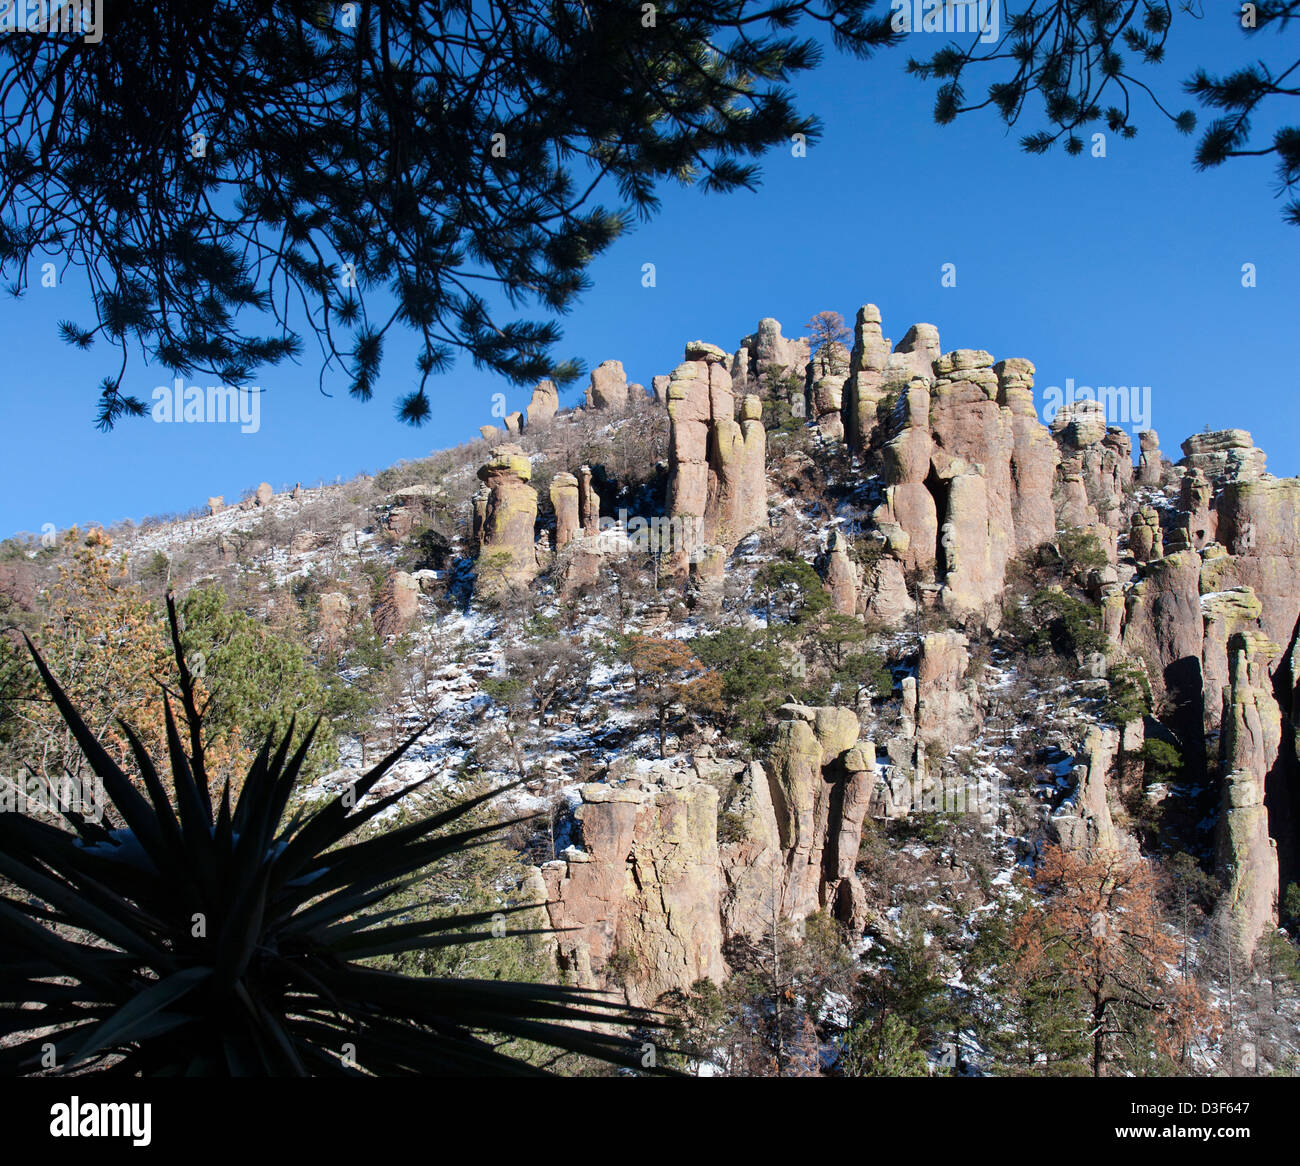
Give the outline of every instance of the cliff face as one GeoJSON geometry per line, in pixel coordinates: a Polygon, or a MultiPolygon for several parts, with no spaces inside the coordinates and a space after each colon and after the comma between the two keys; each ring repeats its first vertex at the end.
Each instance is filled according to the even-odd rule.
{"type": "MultiPolygon", "coordinates": [[[[1094,400],[1066,404],[1044,425],[1035,407],[1033,363],[976,349],[943,350],[934,325],[914,324],[896,346],[884,336],[879,309],[868,303],[857,314],[851,349],[790,338],[769,318],[731,354],[703,340],[687,343],[681,365],[651,382],[668,431],[664,516],[692,527],[667,558],[667,573],[691,584],[694,603],[718,603],[739,541],[770,523],[764,397],[804,416],[824,447],[848,450],[866,505],[850,522],[877,551],[860,562],[838,521],[822,529],[817,560],[835,611],[887,628],[914,628],[923,616],[950,628],[917,637],[914,662],[901,680],[901,723],[882,740],[883,767],[854,710],[787,703],[762,760],[654,771],[626,781],[582,786],[581,846],[542,869],[553,924],[577,929],[557,942],[559,962],[584,983],[620,982],[638,1002],[725,970],[725,941],[822,909],[859,926],[868,909],[855,867],[864,819],[904,817],[939,779],[935,763],[980,734],[988,696],[967,676],[972,641],[998,633],[1015,559],[1052,554],[1086,533],[1102,553],[1078,578],[1096,608],[1107,649],[1087,665],[1098,678],[1124,662],[1148,676],[1153,704],[1196,777],[1220,795],[1217,860],[1238,945],[1248,952],[1274,912],[1280,876],[1295,859],[1295,629],[1300,618],[1300,480],[1272,478],[1249,434],[1236,429],[1195,435],[1182,444],[1183,460],[1171,465],[1150,429],[1135,442],[1094,400]]],[[[1113,810],[1143,740],[1142,723],[1095,725],[1078,741],[1072,768],[1075,792],[1050,815],[1048,835],[1079,850],[1133,846],[1113,810]]],[[[537,506],[528,459],[516,445],[493,449],[473,521],[482,550],[504,552],[503,584],[525,584],[550,557],[534,543],[537,506]]],[[[587,468],[551,478],[557,584],[564,593],[596,582],[606,557],[625,553],[600,530],[599,503],[587,468]]],[[[584,409],[619,411],[644,394],[613,361],[593,373],[584,409]]],[[[535,391],[527,425],[556,425],[552,385],[535,391]]]]}
{"type": "Polygon", "coordinates": [[[617,983],[633,1003],[652,1003],[663,992],[687,987],[699,978],[725,979],[724,938],[743,935],[759,938],[780,919],[798,921],[823,908],[860,925],[864,903],[854,870],[876,770],[872,745],[859,742],[860,722],[850,709],[786,705],[767,762],[734,767],[697,757],[692,774],[656,769],[615,782],[581,786],[580,843],[541,868],[552,926],[576,930],[556,938],[558,966],[586,985],[617,983]]]}

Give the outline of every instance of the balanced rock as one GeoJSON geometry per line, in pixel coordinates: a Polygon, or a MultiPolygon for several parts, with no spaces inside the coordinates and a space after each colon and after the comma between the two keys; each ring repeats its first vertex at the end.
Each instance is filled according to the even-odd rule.
{"type": "Polygon", "coordinates": [[[1140,457],[1136,479],[1139,485],[1151,487],[1159,486],[1162,479],[1163,469],[1163,459],[1160,453],[1158,436],[1155,430],[1147,429],[1139,433],[1140,457]]]}

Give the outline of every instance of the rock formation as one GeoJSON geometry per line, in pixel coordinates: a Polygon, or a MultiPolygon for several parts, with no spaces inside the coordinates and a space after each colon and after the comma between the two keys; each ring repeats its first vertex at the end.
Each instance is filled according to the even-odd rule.
{"type": "Polygon", "coordinates": [[[375,630],[382,636],[399,635],[409,629],[418,611],[420,588],[416,579],[408,572],[396,571],[391,574],[382,591],[373,618],[375,630]]]}
{"type": "Polygon", "coordinates": [[[1224,889],[1219,909],[1227,914],[1233,941],[1248,959],[1266,926],[1274,918],[1279,887],[1279,871],[1276,845],[1269,832],[1269,815],[1265,806],[1266,780],[1277,763],[1282,737],[1281,712],[1272,692],[1267,666],[1278,654],[1278,646],[1259,633],[1237,633],[1229,643],[1231,683],[1223,714],[1222,759],[1224,775],[1215,861],[1224,889]]]}
{"type": "Polygon", "coordinates": [[[929,634],[924,637],[917,662],[915,726],[917,738],[924,743],[940,745],[945,751],[975,738],[982,724],[981,702],[975,684],[965,678],[969,664],[968,639],[954,630],[929,634]]]}
{"type": "Polygon", "coordinates": [[[321,594],[319,605],[321,631],[327,651],[336,650],[346,636],[350,623],[352,603],[343,592],[334,591],[321,594]]]}
{"type": "Polygon", "coordinates": [[[1255,447],[1250,434],[1245,430],[1232,429],[1206,432],[1190,436],[1180,446],[1185,456],[1180,464],[1200,471],[1217,486],[1231,480],[1256,480],[1264,473],[1266,457],[1263,451],[1255,447]]]}
{"type": "MultiPolygon", "coordinates": [[[[730,377],[724,365],[725,353],[713,346],[695,342],[686,348],[687,359],[672,373],[667,391],[670,435],[667,509],[669,516],[687,523],[698,518],[698,544],[718,544],[729,548],[766,521],[766,492],[765,477],[766,437],[761,420],[761,403],[756,396],[746,396],[738,423],[730,377]]],[[[684,571],[692,548],[681,548],[674,560],[674,571],[684,571]]]]}
{"type": "Polygon", "coordinates": [[[1057,840],[1062,847],[1082,853],[1120,848],[1122,842],[1113,823],[1107,793],[1108,786],[1120,748],[1121,736],[1118,730],[1110,727],[1092,726],[1088,731],[1073,770],[1075,785],[1073,796],[1051,819],[1051,825],[1057,840]]]}
{"type": "Polygon", "coordinates": [[[1155,430],[1148,429],[1139,433],[1140,455],[1136,479],[1140,486],[1156,487],[1160,485],[1163,474],[1163,459],[1159,449],[1158,435],[1155,430]]]}
{"type": "Polygon", "coordinates": [[[707,783],[664,772],[654,780],[635,778],[616,784],[588,784],[581,787],[582,804],[577,811],[582,843],[541,868],[551,927],[576,930],[557,936],[559,967],[581,985],[593,986],[612,970],[612,957],[622,956],[618,977],[633,1004],[652,1004],[667,990],[686,987],[700,978],[724,980],[717,831],[717,791],[707,783]]]}
{"type": "Polygon", "coordinates": [[[587,537],[594,537],[600,533],[600,498],[592,484],[592,469],[588,466],[584,465],[579,468],[577,479],[578,485],[578,519],[580,528],[587,537]]]}
{"type": "Polygon", "coordinates": [[[582,531],[579,506],[579,485],[577,477],[570,472],[558,472],[552,479],[549,494],[556,517],[556,532],[554,546],[556,551],[563,549],[575,538],[579,536],[582,531]]]}
{"type": "Polygon", "coordinates": [[[853,871],[877,770],[871,745],[858,742],[859,722],[851,709],[785,705],[767,765],[696,761],[696,773],[683,775],[665,768],[580,788],[582,803],[576,813],[582,842],[541,868],[552,927],[576,929],[556,937],[558,965],[578,982],[592,987],[616,979],[632,1003],[652,1004],[667,990],[685,988],[701,977],[724,979],[723,938],[733,935],[763,936],[779,917],[797,921],[822,908],[861,926],[866,899],[853,871]]]}
{"type": "MultiPolygon", "coordinates": [[[[1106,669],[1122,659],[1146,672],[1163,726],[1198,779],[1220,782],[1220,868],[1231,879],[1234,929],[1244,948],[1268,921],[1277,889],[1278,853],[1269,840],[1287,785],[1273,777],[1292,754],[1279,749],[1282,716],[1300,718],[1300,698],[1274,701],[1266,671],[1300,620],[1300,481],[1273,478],[1248,432],[1228,430],[1189,437],[1177,467],[1163,460],[1154,430],[1129,435],[1098,400],[1069,401],[1044,426],[1035,407],[1033,363],[972,348],[943,351],[936,327],[915,323],[895,347],[883,334],[879,309],[868,303],[857,312],[852,350],[832,345],[812,358],[807,340],[785,338],[776,320],[764,319],[733,355],[702,339],[686,344],[683,363],[651,386],[669,415],[666,516],[685,532],[673,546],[668,572],[690,580],[696,610],[720,600],[731,554],[744,537],[767,524],[766,440],[759,393],[787,392],[794,412],[806,405],[814,452],[792,451],[772,470],[781,485],[813,481],[819,443],[845,441],[863,478],[851,503],[864,525],[865,570],[833,529],[819,564],[834,610],[897,628],[923,610],[976,635],[997,630],[1013,559],[1038,552],[1022,573],[1067,556],[1078,532],[1094,535],[1106,561],[1076,564],[1064,585],[1086,589],[1108,648],[1080,661],[1104,694],[1106,669]],[[1207,770],[1204,759],[1217,734],[1223,777],[1207,770]]],[[[851,710],[786,704],[764,762],[698,764],[695,778],[666,770],[583,788],[583,844],[543,871],[551,920],[581,928],[556,951],[562,965],[584,984],[620,978],[631,998],[642,1002],[720,968],[720,937],[762,934],[776,914],[799,917],[819,908],[859,921],[866,909],[852,869],[864,817],[904,815],[961,778],[945,756],[979,736],[983,714],[965,634],[951,629],[921,637],[914,674],[902,678],[901,732],[882,743],[887,764],[879,768],[851,710]]],[[[1057,839],[1080,850],[1131,845],[1110,814],[1116,793],[1135,794],[1132,759],[1146,731],[1137,721],[1125,726],[1095,725],[1063,747],[1074,760],[1075,788],[1050,817],[1057,839]]],[[[479,475],[487,486],[475,503],[480,552],[501,551],[508,580],[525,583],[537,570],[530,466],[518,446],[499,446],[479,475]]],[[[553,476],[555,585],[564,593],[598,580],[608,533],[625,554],[628,531],[603,531],[591,468],[553,476]]],[[[618,361],[605,361],[592,372],[586,409],[620,408],[634,391],[618,361]]],[[[551,382],[540,383],[528,408],[528,425],[554,418],[559,402],[551,382]]]]}
{"type": "Polygon", "coordinates": [[[558,388],[551,380],[542,380],[534,387],[527,410],[527,426],[530,430],[553,420],[559,411],[558,388]]]}
{"type": "Polygon", "coordinates": [[[487,488],[474,497],[473,534],[478,547],[478,590],[490,596],[510,587],[525,585],[535,577],[537,568],[534,534],[538,505],[536,490],[528,484],[532,474],[531,461],[517,444],[505,444],[493,448],[489,461],[480,468],[477,475],[487,488]]]}
{"type": "MultiPolygon", "coordinates": [[[[885,372],[890,353],[890,342],[882,336],[880,310],[873,304],[865,304],[858,310],[855,323],[854,343],[850,356],[850,368],[843,392],[843,427],[846,440],[852,449],[865,450],[873,444],[878,422],[878,405],[885,396],[885,372]]],[[[910,368],[898,377],[899,384],[907,384],[915,374],[928,384],[932,370],[922,369],[914,373],[910,368]]]]}
{"type": "Polygon", "coordinates": [[[626,404],[628,399],[628,386],[623,364],[616,360],[606,360],[599,364],[590,374],[590,381],[585,398],[585,406],[589,409],[601,409],[620,408],[626,404]]]}
{"type": "Polygon", "coordinates": [[[835,610],[846,615],[856,615],[860,585],[860,572],[850,556],[847,543],[838,530],[831,532],[828,541],[825,580],[835,610]]]}
{"type": "Polygon", "coordinates": [[[1160,526],[1159,512],[1153,507],[1144,505],[1135,512],[1129,532],[1128,551],[1139,565],[1164,557],[1163,538],[1160,526]]]}
{"type": "Polygon", "coordinates": [[[807,414],[824,436],[833,440],[841,440],[844,435],[842,412],[844,386],[847,381],[850,363],[850,351],[838,342],[833,342],[821,350],[808,367],[807,414]]]}
{"type": "Polygon", "coordinates": [[[740,347],[731,359],[731,374],[737,387],[742,387],[752,392],[761,391],[769,374],[797,376],[802,383],[810,360],[810,344],[807,338],[787,338],[783,336],[780,323],[772,318],[763,318],[759,323],[755,333],[742,339],[740,347]]]}

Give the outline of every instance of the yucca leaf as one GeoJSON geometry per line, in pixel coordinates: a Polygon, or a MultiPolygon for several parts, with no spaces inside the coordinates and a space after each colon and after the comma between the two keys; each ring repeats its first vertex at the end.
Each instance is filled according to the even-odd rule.
{"type": "Polygon", "coordinates": [[[141,1038],[145,1034],[156,1036],[188,1022],[191,1018],[183,1014],[163,1014],[163,1010],[212,977],[211,968],[196,967],[178,971],[158,981],[132,997],[129,1001],[89,1032],[69,1058],[74,1062],[80,1061],[101,1050],[141,1038]]]}
{"type": "Polygon", "coordinates": [[[154,808],[155,815],[161,835],[170,847],[173,860],[179,859],[185,852],[179,823],[154,765],[134,730],[124,721],[119,720],[154,808]]]}
{"type": "Polygon", "coordinates": [[[286,837],[287,844],[279,863],[285,881],[296,878],[308,863],[321,852],[336,843],[368,818],[362,810],[358,821],[349,820],[350,806],[358,806],[366,795],[431,725],[431,721],[423,725],[358,780],[347,794],[341,794],[305,820],[297,833],[286,837]]]}
{"type": "Polygon", "coordinates": [[[171,960],[166,953],[128,925],[93,904],[86,895],[21,863],[4,853],[0,853],[0,872],[59,910],[70,924],[96,934],[143,960],[165,965],[171,960]]]}

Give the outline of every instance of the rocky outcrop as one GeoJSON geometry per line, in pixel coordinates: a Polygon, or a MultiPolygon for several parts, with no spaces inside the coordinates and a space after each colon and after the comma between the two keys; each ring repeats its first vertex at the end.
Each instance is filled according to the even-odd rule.
{"type": "MultiPolygon", "coordinates": [[[[697,341],[687,348],[688,358],[673,373],[667,390],[670,425],[669,470],[667,510],[670,517],[684,520],[699,519],[699,542],[732,548],[740,539],[766,521],[766,438],[761,419],[761,401],[754,395],[746,396],[738,423],[735,418],[735,400],[721,350],[697,341]]],[[[689,560],[689,547],[677,552],[672,569],[683,572],[689,560]]]]}
{"type": "Polygon", "coordinates": [[[319,613],[321,633],[327,651],[336,651],[346,636],[350,626],[352,607],[350,599],[342,592],[334,591],[321,594],[319,605],[319,613]]]}
{"type": "Polygon", "coordinates": [[[380,594],[373,618],[375,630],[382,636],[400,635],[409,629],[418,611],[420,590],[419,583],[411,574],[401,571],[392,572],[380,594]]]}
{"type": "Polygon", "coordinates": [[[416,483],[393,492],[388,499],[390,507],[384,520],[386,529],[397,539],[405,539],[417,527],[432,517],[436,510],[437,500],[442,494],[442,487],[425,483],[416,483]]]}
{"type": "Polygon", "coordinates": [[[628,396],[628,387],[626,375],[622,362],[615,360],[606,360],[601,363],[591,372],[589,385],[585,398],[585,408],[590,409],[603,409],[620,408],[627,404],[628,396]]]}
{"type": "Polygon", "coordinates": [[[1144,505],[1138,508],[1133,517],[1129,532],[1128,543],[1128,552],[1139,565],[1164,557],[1164,552],[1159,513],[1153,506],[1144,505]]]}
{"type": "Polygon", "coordinates": [[[558,472],[552,479],[549,494],[556,518],[556,532],[554,546],[557,551],[565,547],[581,533],[579,501],[579,483],[576,476],[567,472],[558,472]]]}
{"type": "Polygon", "coordinates": [[[218,514],[225,510],[224,496],[214,496],[208,498],[207,504],[210,517],[218,514]]]}
{"type": "MultiPolygon", "coordinates": [[[[899,575],[914,571],[920,579],[935,579],[942,608],[958,618],[983,617],[996,620],[1007,564],[1018,553],[1051,540],[1058,524],[1052,496],[1059,456],[1055,442],[1036,417],[1033,394],[1034,365],[1018,357],[996,363],[984,350],[962,349],[940,354],[938,333],[931,325],[914,325],[893,353],[881,333],[878,309],[868,304],[859,311],[843,414],[848,443],[861,450],[879,450],[886,487],[884,501],[872,515],[889,554],[903,571],[885,567],[870,581],[866,610],[905,610],[899,575]]],[[[1086,511],[1086,489],[1080,478],[1081,520],[1095,521],[1097,513],[1086,511]]]]}
{"type": "Polygon", "coordinates": [[[717,830],[718,792],[708,783],[666,772],[612,784],[587,784],[580,788],[582,803],[576,812],[582,843],[541,868],[551,926],[562,931],[556,938],[559,968],[585,987],[602,981],[623,988],[631,1004],[652,1004],[665,992],[686,987],[704,977],[721,983],[726,973],[723,958],[717,830]]]}
{"type": "Polygon", "coordinates": [[[823,347],[808,366],[807,403],[807,415],[824,437],[838,441],[844,437],[842,411],[844,386],[847,380],[850,364],[850,351],[838,342],[832,342],[823,347]]]}
{"type": "Polygon", "coordinates": [[[982,713],[978,690],[974,682],[965,678],[970,659],[968,651],[969,642],[965,636],[955,631],[929,633],[924,637],[918,658],[915,682],[915,736],[924,743],[938,745],[946,751],[975,737],[982,726],[982,713]]]}
{"type": "Polygon", "coordinates": [[[494,595],[513,587],[527,585],[538,573],[534,536],[538,505],[536,490],[528,484],[532,474],[531,461],[518,445],[506,444],[493,448],[490,459],[477,473],[486,488],[477,495],[474,503],[473,534],[478,547],[477,587],[481,594],[494,595]]]}
{"type": "Polygon", "coordinates": [[[1277,849],[1270,835],[1265,799],[1267,780],[1278,760],[1282,734],[1281,712],[1269,684],[1268,665],[1278,654],[1278,646],[1259,633],[1237,633],[1229,642],[1231,682],[1223,717],[1222,756],[1224,775],[1216,851],[1216,866],[1225,891],[1219,903],[1233,942],[1248,959],[1264,930],[1275,917],[1279,878],[1277,849]]]}
{"type": "Polygon", "coordinates": [[[1250,433],[1244,430],[1232,429],[1194,434],[1180,445],[1185,458],[1179,463],[1189,469],[1199,470],[1214,485],[1219,486],[1231,480],[1256,480],[1264,473],[1266,458],[1263,451],[1254,446],[1250,433]]]}
{"type": "Polygon", "coordinates": [[[939,526],[935,497],[925,483],[930,471],[931,439],[929,429],[930,392],[926,384],[918,378],[913,380],[898,396],[889,413],[889,424],[892,435],[883,449],[886,482],[885,501],[872,518],[885,537],[889,551],[905,568],[928,574],[934,568],[939,526]]]}
{"type": "Polygon", "coordinates": [[[1121,640],[1124,653],[1146,661],[1155,703],[1159,707],[1168,693],[1174,706],[1182,711],[1178,730],[1190,748],[1199,742],[1204,632],[1200,595],[1201,559],[1193,550],[1177,552],[1145,564],[1138,579],[1128,588],[1125,597],[1125,617],[1121,640]]]}
{"type": "Polygon", "coordinates": [[[663,768],[580,787],[580,842],[541,869],[551,927],[574,929],[555,939],[559,967],[586,986],[620,986],[632,1003],[651,1004],[670,989],[684,989],[699,978],[724,979],[723,940],[733,936],[763,937],[781,918],[796,922],[823,908],[860,927],[865,916],[865,896],[854,870],[876,773],[873,747],[858,741],[859,721],[851,709],[786,704],[766,764],[719,763],[696,758],[694,775],[663,768]]]}
{"type": "Polygon", "coordinates": [[[1035,368],[1031,362],[1022,358],[1008,358],[993,365],[998,382],[998,403],[1008,412],[1012,437],[1009,473],[1011,484],[1011,511],[1014,535],[1011,540],[1012,554],[1018,554],[1051,541],[1057,528],[1051,497],[1059,460],[1058,450],[1048,431],[1038,420],[1033,395],[1035,368]]]}
{"type": "Polygon", "coordinates": [[[1234,588],[1201,595],[1201,604],[1203,627],[1202,652],[1202,703],[1204,731],[1208,735],[1220,730],[1222,714],[1230,698],[1231,677],[1229,643],[1237,634],[1258,632],[1262,605],[1250,588],[1234,588]]]}
{"type": "MultiPolygon", "coordinates": [[[[1053,419],[1050,427],[1059,447],[1061,459],[1058,471],[1057,528],[1100,526],[1114,533],[1121,528],[1125,491],[1133,481],[1132,440],[1121,428],[1107,425],[1105,406],[1101,401],[1085,399],[1063,405],[1053,419]]],[[[1103,546],[1108,546],[1114,539],[1102,537],[1103,546]]]]}
{"type": "Polygon", "coordinates": [[[759,323],[755,333],[742,339],[740,347],[731,360],[730,370],[735,386],[757,393],[764,388],[769,373],[780,375],[797,375],[801,383],[811,358],[810,344],[807,338],[787,338],[783,336],[780,323],[772,318],[763,318],[759,323]]]}
{"type": "Polygon", "coordinates": [[[553,420],[559,411],[558,389],[552,380],[542,380],[534,388],[526,412],[526,423],[528,430],[544,425],[553,420]]]}
{"type": "Polygon", "coordinates": [[[1071,797],[1051,819],[1051,826],[1056,839],[1062,847],[1084,854],[1116,850],[1127,842],[1117,832],[1111,815],[1107,793],[1120,748],[1121,734],[1115,727],[1094,725],[1089,728],[1073,769],[1075,788],[1071,797]]]}
{"type": "Polygon", "coordinates": [[[262,507],[268,506],[273,497],[273,490],[269,483],[263,482],[257,486],[254,496],[255,506],[262,507]]]}
{"type": "Polygon", "coordinates": [[[600,532],[600,496],[592,484],[593,472],[590,466],[584,465],[579,468],[577,477],[578,493],[578,520],[580,529],[586,537],[596,537],[600,532]]]}
{"type": "Polygon", "coordinates": [[[1160,486],[1163,476],[1163,458],[1159,450],[1159,439],[1155,430],[1148,429],[1140,432],[1139,436],[1140,454],[1136,478],[1138,486],[1155,487],[1160,486]]]}
{"type": "MultiPolygon", "coordinates": [[[[865,898],[854,874],[863,823],[876,777],[874,750],[858,741],[860,728],[857,716],[850,709],[787,704],[783,708],[766,764],[767,793],[749,792],[743,802],[758,811],[769,804],[772,816],[754,824],[746,840],[751,844],[775,832],[780,858],[774,869],[764,864],[759,875],[750,867],[732,865],[727,874],[728,885],[749,888],[743,902],[730,902],[725,911],[735,930],[756,937],[772,927],[774,895],[778,915],[796,920],[824,908],[847,922],[861,917],[865,898]],[[761,887],[761,877],[768,877],[768,887],[761,887]]],[[[764,770],[751,771],[751,782],[764,770]]]]}
{"type": "MultiPolygon", "coordinates": [[[[855,450],[866,450],[874,443],[878,425],[878,409],[881,401],[886,395],[886,369],[891,353],[890,341],[882,336],[880,311],[875,304],[865,304],[858,311],[855,322],[854,343],[850,356],[849,374],[844,386],[842,398],[843,426],[846,442],[855,450]]],[[[915,375],[910,369],[897,373],[895,379],[904,386],[917,374],[928,384],[932,371],[921,367],[915,375]]],[[[920,364],[920,360],[913,360],[911,364],[920,364]]]]}
{"type": "Polygon", "coordinates": [[[1220,569],[1219,579],[1226,585],[1250,586],[1263,604],[1261,616],[1263,631],[1277,643],[1287,643],[1300,611],[1300,478],[1280,479],[1267,477],[1229,480],[1216,501],[1217,518],[1216,535],[1232,560],[1220,569]]]}
{"type": "Polygon", "coordinates": [[[860,572],[850,555],[847,542],[838,530],[832,530],[828,540],[825,571],[825,581],[834,609],[843,614],[856,615],[860,585],[860,572]]]}

